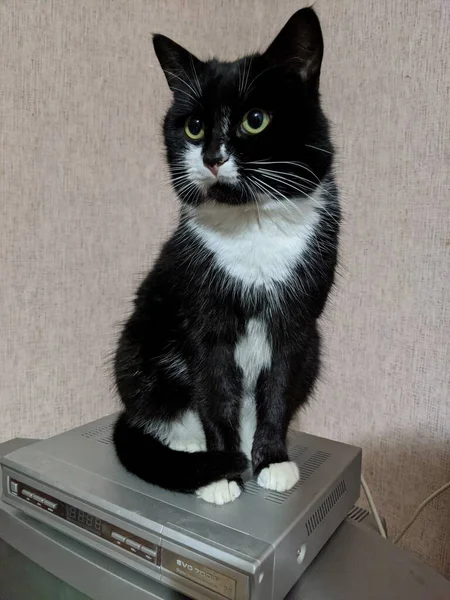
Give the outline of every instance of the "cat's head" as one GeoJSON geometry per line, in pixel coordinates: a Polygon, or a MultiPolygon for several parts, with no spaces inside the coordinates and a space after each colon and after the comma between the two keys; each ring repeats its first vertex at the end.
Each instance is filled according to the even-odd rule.
{"type": "Polygon", "coordinates": [[[280,200],[307,195],[330,169],[332,153],[327,124],[319,104],[319,78],[323,52],[323,40],[318,18],[310,7],[294,14],[264,53],[248,56],[233,62],[202,61],[164,35],[154,35],[154,48],[173,95],[173,102],[164,120],[164,132],[168,162],[174,187],[183,203],[197,205],[209,199],[228,204],[244,204],[266,199],[280,200]]]}

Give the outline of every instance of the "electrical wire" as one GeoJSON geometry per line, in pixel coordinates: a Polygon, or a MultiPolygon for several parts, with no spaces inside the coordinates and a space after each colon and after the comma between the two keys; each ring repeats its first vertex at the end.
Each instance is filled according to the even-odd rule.
{"type": "Polygon", "coordinates": [[[368,502],[370,508],[374,518],[380,534],[383,538],[387,539],[387,535],[375,504],[372,495],[365,479],[363,475],[361,475],[361,483],[368,502]]]}
{"type": "Polygon", "coordinates": [[[434,499],[439,495],[446,490],[450,488],[450,481],[442,486],[437,490],[425,499],[417,508],[413,514],[411,518],[406,524],[397,536],[393,540],[394,544],[398,543],[416,520],[418,516],[425,507],[434,499]]]}

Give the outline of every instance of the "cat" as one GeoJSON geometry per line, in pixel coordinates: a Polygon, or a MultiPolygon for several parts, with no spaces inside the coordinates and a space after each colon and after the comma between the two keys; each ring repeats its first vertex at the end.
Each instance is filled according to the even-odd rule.
{"type": "Polygon", "coordinates": [[[137,291],[133,312],[123,329],[115,357],[115,380],[124,408],[113,431],[116,454],[126,469],[144,480],[170,490],[195,494],[207,502],[222,504],[235,500],[241,494],[243,473],[251,465],[259,486],[282,492],[294,486],[300,478],[297,464],[289,460],[286,443],[289,425],[313,389],[320,368],[320,338],[317,324],[334,281],[338,245],[340,214],[337,190],[333,178],[333,152],[328,123],[320,107],[319,80],[324,42],[315,10],[306,7],[293,15],[265,52],[231,62],[203,61],[162,34],[153,35],[154,48],[174,98],[163,123],[167,161],[173,186],[181,204],[178,227],[163,247],[154,266],[137,291]]]}

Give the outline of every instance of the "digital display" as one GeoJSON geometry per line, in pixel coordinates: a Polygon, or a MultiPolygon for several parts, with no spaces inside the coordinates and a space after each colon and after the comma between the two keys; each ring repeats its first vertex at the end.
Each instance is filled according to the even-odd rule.
{"type": "Polygon", "coordinates": [[[66,519],[89,531],[96,534],[101,535],[102,524],[102,520],[86,512],[80,510],[72,506],[66,505],[66,519]]]}
{"type": "Polygon", "coordinates": [[[41,511],[46,511],[106,540],[118,546],[124,551],[131,553],[152,564],[158,564],[159,554],[158,546],[147,539],[141,538],[85,511],[81,510],[39,490],[15,480],[9,479],[9,492],[14,495],[35,506],[41,511]]]}

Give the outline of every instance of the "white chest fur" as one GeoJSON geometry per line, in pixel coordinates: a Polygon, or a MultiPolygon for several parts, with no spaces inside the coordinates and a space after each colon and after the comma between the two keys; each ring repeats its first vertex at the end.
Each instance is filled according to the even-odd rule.
{"type": "Polygon", "coordinates": [[[291,273],[293,268],[303,257],[320,218],[317,208],[322,204],[320,190],[316,190],[309,199],[294,199],[288,202],[261,200],[260,205],[231,206],[209,202],[188,211],[188,225],[213,253],[218,264],[235,280],[241,283],[243,287],[260,286],[270,289],[274,283],[285,281],[291,273]]]}
{"type": "Polygon", "coordinates": [[[256,427],[255,390],[256,385],[259,375],[264,368],[269,368],[271,364],[272,353],[269,341],[267,335],[267,330],[264,321],[257,319],[250,319],[247,324],[245,333],[238,341],[235,348],[234,358],[237,365],[241,367],[243,375],[240,420],[241,450],[250,458],[254,435],[256,427]]]}
{"type": "Polygon", "coordinates": [[[271,349],[267,335],[267,330],[264,321],[260,319],[252,318],[247,323],[245,333],[238,341],[235,348],[234,356],[236,364],[241,367],[243,374],[243,389],[244,393],[251,393],[254,391],[258,377],[262,369],[270,367],[272,354],[271,349]]]}

